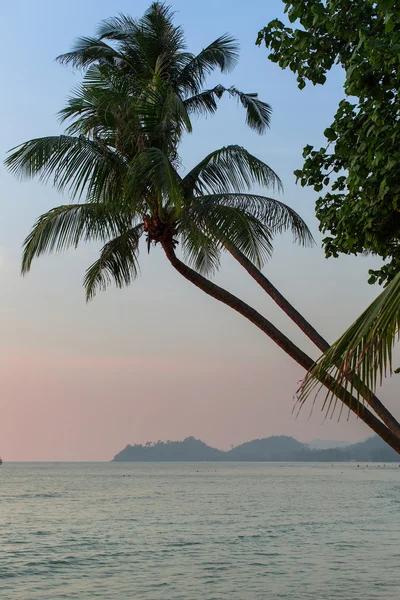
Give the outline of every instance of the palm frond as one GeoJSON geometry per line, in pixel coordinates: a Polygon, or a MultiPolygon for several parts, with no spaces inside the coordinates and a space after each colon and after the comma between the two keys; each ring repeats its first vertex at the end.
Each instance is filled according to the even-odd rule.
{"type": "Polygon", "coordinates": [[[303,246],[311,246],[315,244],[312,234],[306,224],[297,212],[287,205],[273,198],[247,193],[232,193],[228,194],[217,194],[201,196],[197,196],[193,200],[194,209],[206,214],[209,206],[220,205],[241,209],[245,211],[255,218],[260,220],[267,227],[272,235],[277,235],[289,230],[291,231],[295,242],[303,246]]]}
{"type": "Polygon", "coordinates": [[[141,131],[149,135],[149,144],[159,145],[168,140],[168,142],[164,148],[167,149],[169,144],[173,144],[175,154],[176,152],[176,147],[181,137],[183,131],[192,132],[192,125],[187,110],[181,98],[171,86],[161,78],[156,76],[151,83],[143,87],[143,92],[141,97],[134,100],[131,105],[130,109],[130,113],[140,121],[141,131]]]}
{"type": "Polygon", "coordinates": [[[258,94],[254,93],[244,93],[232,87],[227,90],[231,96],[236,96],[246,111],[246,122],[249,127],[260,134],[264,133],[266,129],[270,127],[270,119],[272,111],[270,105],[258,99],[258,94]]]}
{"type": "Polygon", "coordinates": [[[25,240],[23,247],[22,274],[26,274],[30,270],[33,259],[50,252],[61,252],[71,247],[76,248],[80,241],[86,242],[95,240],[106,241],[132,225],[131,215],[122,213],[120,209],[116,211],[106,204],[92,203],[81,204],[63,205],[52,209],[39,217],[33,227],[31,232],[25,240]]]}
{"type": "Polygon", "coordinates": [[[137,20],[128,15],[123,14],[103,20],[98,29],[96,37],[82,37],[78,39],[70,52],[60,55],[56,60],[64,65],[71,65],[77,68],[86,68],[96,63],[130,70],[132,74],[138,77],[149,76],[154,69],[158,55],[169,55],[171,59],[181,50],[185,49],[185,41],[182,27],[174,26],[172,21],[173,13],[169,7],[159,2],[153,2],[142,18],[137,20]],[[104,40],[111,41],[110,45],[104,40]]]}
{"type": "Polygon", "coordinates": [[[126,41],[131,39],[137,34],[140,29],[140,22],[131,16],[120,13],[118,16],[104,19],[97,28],[97,37],[102,40],[106,39],[116,41],[126,41]]]}
{"type": "Polygon", "coordinates": [[[75,43],[73,48],[70,52],[59,55],[56,59],[61,65],[71,65],[75,68],[86,68],[95,63],[111,65],[115,65],[118,61],[122,62],[126,62],[126,57],[118,52],[115,48],[98,38],[92,37],[80,37],[75,43]]]}
{"type": "Polygon", "coordinates": [[[236,39],[227,34],[221,36],[200,52],[197,56],[193,56],[191,60],[184,67],[177,78],[176,85],[184,91],[189,91],[193,94],[198,94],[205,83],[206,77],[210,74],[218,67],[222,73],[228,72],[236,65],[239,55],[239,48],[236,39]]]}
{"type": "Polygon", "coordinates": [[[153,2],[142,18],[137,20],[128,15],[120,15],[103,21],[98,30],[99,40],[108,39],[116,44],[120,55],[125,58],[120,63],[123,67],[127,66],[133,75],[143,80],[151,78],[152,74],[158,71],[161,64],[163,65],[165,74],[169,70],[169,76],[174,75],[187,61],[183,55],[186,46],[184,33],[181,27],[173,24],[173,11],[163,3],[153,2]]]}
{"type": "Polygon", "coordinates": [[[150,83],[141,83],[141,89],[136,92],[131,90],[131,79],[125,76],[115,77],[102,67],[92,66],[88,71],[82,85],[76,88],[66,107],[60,113],[60,121],[73,120],[66,130],[69,135],[84,135],[112,146],[117,146],[119,152],[131,156],[145,146],[154,145],[172,150],[176,154],[176,147],[184,131],[191,132],[192,127],[190,119],[183,101],[170,84],[159,76],[154,76],[150,83]]]}
{"type": "Polygon", "coordinates": [[[251,154],[241,146],[231,145],[217,150],[209,154],[182,179],[182,188],[189,198],[194,192],[201,194],[212,194],[238,192],[250,189],[252,185],[256,184],[282,190],[282,183],[274,171],[262,161],[251,154]]]}
{"type": "Polygon", "coordinates": [[[270,105],[258,99],[258,94],[254,93],[245,93],[240,91],[233,87],[227,88],[221,85],[218,85],[213,88],[201,91],[183,100],[189,114],[193,113],[206,116],[209,114],[214,114],[217,109],[217,102],[222,98],[225,93],[228,93],[230,97],[236,97],[246,110],[246,122],[249,127],[260,134],[264,133],[266,129],[270,127],[270,121],[272,110],[270,105]]]}
{"type": "Polygon", "coordinates": [[[92,199],[114,198],[119,195],[122,178],[126,171],[126,164],[120,155],[101,143],[82,137],[61,135],[33,139],[13,149],[5,162],[6,167],[15,175],[23,180],[39,175],[41,181],[46,183],[52,177],[55,188],[59,191],[69,190],[72,197],[80,197],[85,193],[92,199]]]}
{"type": "Polygon", "coordinates": [[[226,240],[255,264],[258,268],[262,267],[271,256],[273,251],[272,240],[272,235],[269,227],[245,210],[237,207],[216,203],[205,202],[196,205],[187,210],[187,215],[201,230],[205,236],[210,237],[216,247],[221,248],[226,240]]]}
{"type": "Polygon", "coordinates": [[[172,206],[178,209],[182,206],[182,201],[179,175],[175,169],[168,156],[160,149],[156,147],[149,147],[141,152],[131,163],[131,170],[126,186],[127,195],[136,198],[144,196],[149,193],[156,197],[159,210],[164,201],[164,206],[172,206]]]}
{"type": "Polygon", "coordinates": [[[125,99],[128,94],[136,89],[131,79],[124,73],[119,72],[117,69],[111,68],[107,65],[97,64],[93,64],[85,71],[82,82],[83,86],[91,87],[102,90],[109,91],[119,90],[125,92],[125,99]]]}
{"type": "Polygon", "coordinates": [[[58,113],[60,122],[72,121],[65,131],[71,136],[80,135],[96,137],[107,143],[113,131],[117,129],[122,115],[127,112],[127,108],[130,103],[130,83],[126,77],[112,77],[104,67],[94,65],[89,68],[82,83],[73,89],[73,93],[69,99],[66,106],[58,113]]]}
{"type": "MultiPolygon", "coordinates": [[[[375,392],[378,381],[382,382],[383,377],[393,372],[393,347],[399,336],[400,318],[400,272],[342,336],[321,357],[307,375],[298,391],[298,399],[301,404],[318,388],[321,377],[328,373],[332,375],[339,385],[344,387],[360,398],[360,385],[355,386],[356,382],[361,381],[371,393],[375,392]]],[[[333,402],[333,396],[327,399],[333,402]]]]}
{"type": "Polygon", "coordinates": [[[186,263],[204,276],[213,276],[218,270],[220,265],[221,245],[218,241],[205,234],[196,221],[188,211],[182,211],[179,218],[178,225],[178,230],[181,242],[182,250],[186,263]]]}
{"type": "Polygon", "coordinates": [[[211,115],[215,113],[217,109],[217,102],[222,96],[225,90],[226,89],[219,85],[214,88],[200,92],[185,99],[184,102],[188,114],[192,114],[192,113],[203,116],[211,115]]]}
{"type": "Polygon", "coordinates": [[[86,300],[92,299],[98,290],[105,290],[113,280],[119,289],[120,288],[127,286],[138,276],[140,270],[138,260],[140,238],[143,232],[143,225],[140,224],[135,227],[123,232],[123,233],[105,244],[100,253],[99,259],[92,264],[87,270],[84,280],[84,286],[86,290],[86,300]]]}
{"type": "Polygon", "coordinates": [[[184,130],[191,134],[192,130],[192,126],[189,115],[184,103],[180,97],[172,88],[167,95],[163,104],[161,122],[165,130],[173,129],[175,131],[180,135],[181,131],[184,130]]]}
{"type": "Polygon", "coordinates": [[[173,57],[186,48],[186,44],[184,32],[182,27],[174,25],[173,21],[174,13],[171,7],[162,2],[157,1],[152,3],[141,19],[140,23],[143,34],[152,44],[157,54],[167,54],[173,57]]]}

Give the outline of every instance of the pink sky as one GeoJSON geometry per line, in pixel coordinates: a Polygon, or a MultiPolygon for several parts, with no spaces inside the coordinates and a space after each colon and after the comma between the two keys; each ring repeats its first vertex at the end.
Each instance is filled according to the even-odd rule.
{"type": "Polygon", "coordinates": [[[177,355],[166,359],[154,357],[97,357],[41,353],[30,349],[26,352],[0,356],[3,399],[0,433],[2,453],[9,460],[108,460],[127,443],[143,443],[149,440],[181,439],[187,435],[194,435],[217,447],[225,448],[249,439],[281,433],[306,441],[316,437],[352,440],[367,436],[369,431],[354,418],[347,422],[347,413],[338,424],[336,419],[324,421],[318,406],[309,419],[309,406],[295,419],[292,413],[293,402],[292,394],[302,373],[284,356],[270,356],[266,365],[260,360],[256,362],[192,359],[177,355]]]}
{"type": "MultiPolygon", "coordinates": [[[[0,374],[2,385],[0,431],[0,455],[7,460],[109,460],[128,443],[184,438],[191,434],[217,447],[223,448],[255,438],[281,434],[291,435],[302,441],[322,438],[354,441],[369,436],[369,430],[354,418],[324,420],[318,404],[310,418],[308,406],[296,420],[292,412],[294,395],[304,371],[243,317],[205,295],[174,272],[158,251],[149,257],[143,253],[143,276],[128,290],[108,290],[86,306],[80,282],[84,266],[90,262],[92,250],[88,249],[79,254],[43,259],[28,277],[21,279],[17,270],[18,258],[8,257],[1,271],[3,318],[0,327],[0,374]]],[[[377,292],[362,281],[363,273],[354,268],[359,262],[353,259],[347,265],[323,259],[318,250],[300,251],[291,245],[285,253],[286,240],[281,242],[283,258],[275,257],[266,270],[274,282],[291,298],[295,294],[297,307],[331,340],[377,292]],[[349,272],[353,273],[352,301],[350,305],[343,291],[349,272]],[[326,264],[324,285],[315,280],[314,270],[320,267],[319,260],[326,264]],[[289,269],[281,271],[285,256],[289,269]]],[[[318,356],[304,337],[234,262],[225,260],[218,281],[258,308],[304,349],[318,356]]],[[[382,397],[395,409],[397,379],[386,381],[382,397]]]]}
{"type": "MultiPolygon", "coordinates": [[[[293,398],[303,373],[299,367],[256,328],[242,317],[208,297],[175,273],[159,251],[142,255],[142,275],[129,290],[108,290],[86,306],[81,285],[82,273],[95,254],[94,249],[84,248],[81,252],[41,259],[27,278],[20,278],[18,271],[19,255],[7,255],[1,269],[3,319],[0,325],[0,375],[2,384],[0,432],[0,455],[7,460],[109,460],[128,443],[184,438],[192,434],[221,449],[255,438],[286,433],[304,442],[319,438],[355,441],[367,437],[370,431],[354,418],[324,420],[318,405],[309,419],[309,406],[296,419],[292,413],[293,398]]],[[[326,261],[318,249],[302,251],[282,240],[277,243],[276,256],[265,269],[272,280],[329,339],[342,330],[371,299],[376,291],[364,282],[364,272],[356,268],[360,260],[326,261]],[[343,293],[351,274],[352,286],[343,293]]],[[[218,282],[239,295],[267,316],[304,349],[318,356],[312,347],[256,284],[231,260],[225,260],[218,282]]],[[[395,378],[385,384],[382,398],[395,408],[397,382],[395,378]]]]}

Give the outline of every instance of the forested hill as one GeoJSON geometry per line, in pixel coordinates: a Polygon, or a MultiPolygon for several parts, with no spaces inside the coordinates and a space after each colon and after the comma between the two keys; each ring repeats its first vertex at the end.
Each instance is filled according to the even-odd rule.
{"type": "Polygon", "coordinates": [[[192,437],[188,437],[182,441],[174,441],[151,443],[150,442],[145,445],[129,445],[114,457],[113,461],[216,461],[225,460],[225,452],[213,448],[207,445],[203,442],[192,437]]]}
{"type": "Polygon", "coordinates": [[[235,447],[228,451],[222,451],[211,447],[200,440],[190,437],[180,441],[173,441],[152,443],[128,445],[114,457],[113,461],[141,462],[214,461],[292,461],[316,462],[323,461],[330,462],[351,461],[400,462],[400,456],[378,437],[372,437],[365,441],[342,448],[334,448],[322,450],[313,449],[291,437],[283,436],[274,436],[250,441],[235,447]]]}

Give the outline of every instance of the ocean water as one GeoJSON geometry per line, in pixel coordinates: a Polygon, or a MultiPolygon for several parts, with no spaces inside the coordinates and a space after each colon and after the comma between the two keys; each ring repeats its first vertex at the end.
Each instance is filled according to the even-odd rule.
{"type": "Polygon", "coordinates": [[[52,599],[231,600],[398,600],[400,596],[400,469],[398,465],[378,465],[336,464],[257,464],[179,463],[8,464],[0,467],[0,596],[2,600],[52,599]]]}

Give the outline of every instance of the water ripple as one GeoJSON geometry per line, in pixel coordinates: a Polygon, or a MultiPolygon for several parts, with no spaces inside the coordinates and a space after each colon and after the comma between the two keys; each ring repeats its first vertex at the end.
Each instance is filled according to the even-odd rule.
{"type": "Polygon", "coordinates": [[[147,600],[397,600],[400,587],[399,519],[400,487],[400,469],[358,469],[351,466],[249,464],[218,464],[218,474],[210,465],[168,464],[112,464],[4,465],[0,471],[0,575],[2,600],[123,600],[134,598],[147,600]]]}

